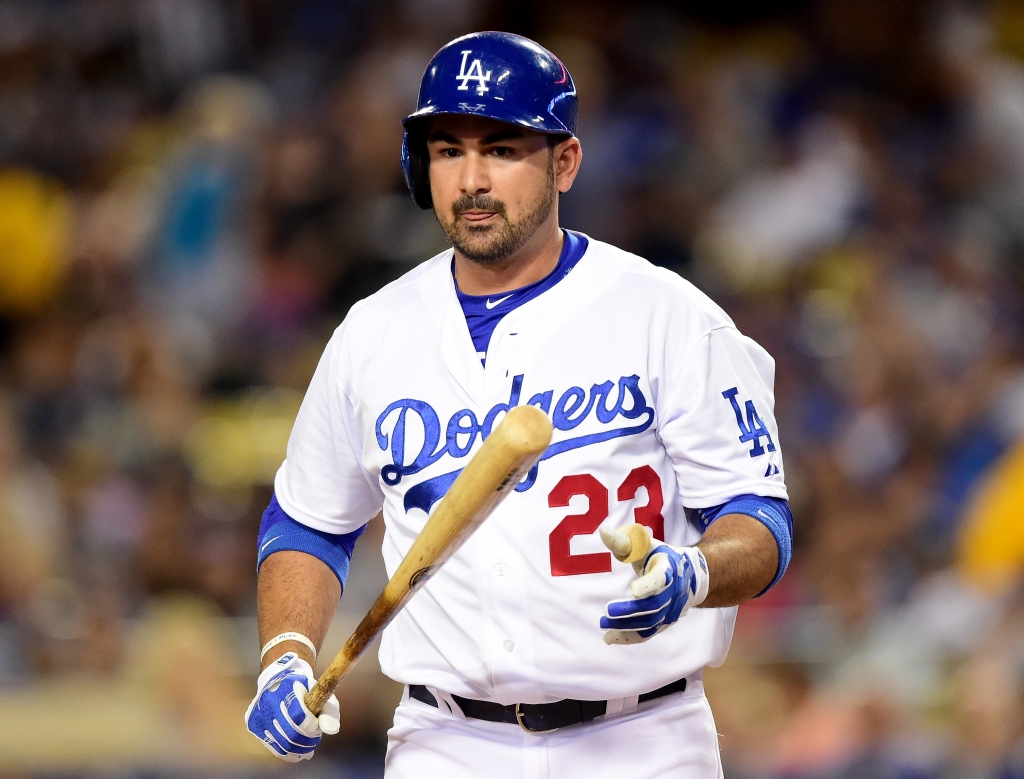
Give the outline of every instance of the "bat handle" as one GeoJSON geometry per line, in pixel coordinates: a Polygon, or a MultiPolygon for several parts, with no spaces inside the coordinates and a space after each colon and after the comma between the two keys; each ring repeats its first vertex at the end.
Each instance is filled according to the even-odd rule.
{"type": "Polygon", "coordinates": [[[340,683],[354,666],[362,652],[352,653],[351,640],[343,648],[309,691],[304,696],[303,701],[307,708],[319,717],[327,701],[340,683]]]}
{"type": "Polygon", "coordinates": [[[316,715],[321,713],[325,704],[340,683],[348,674],[367,647],[369,640],[360,641],[360,636],[357,632],[344,646],[318,680],[302,699],[306,707],[316,715]]]}
{"type": "Polygon", "coordinates": [[[327,701],[333,693],[337,685],[324,674],[304,696],[303,701],[307,708],[315,715],[319,716],[323,709],[327,701]]]}
{"type": "Polygon", "coordinates": [[[390,621],[399,605],[393,599],[388,597],[389,588],[386,588],[373,605],[319,679],[303,698],[303,702],[314,714],[319,715],[327,701],[340,683],[348,674],[362,655],[369,647],[375,637],[390,621]]]}

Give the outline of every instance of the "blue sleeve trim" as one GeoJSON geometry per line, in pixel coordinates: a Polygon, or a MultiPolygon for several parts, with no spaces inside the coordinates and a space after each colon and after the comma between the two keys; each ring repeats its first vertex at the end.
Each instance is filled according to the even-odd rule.
{"type": "Polygon", "coordinates": [[[344,591],[350,561],[356,541],[365,530],[366,526],[347,534],[339,535],[316,530],[300,523],[292,518],[281,508],[275,493],[263,515],[259,532],[258,545],[257,574],[265,559],[275,552],[286,551],[300,551],[318,558],[330,567],[337,577],[344,591]]]}
{"type": "Polygon", "coordinates": [[[729,514],[744,514],[760,521],[770,530],[777,544],[779,561],[776,574],[772,581],[758,596],[762,595],[776,585],[788,568],[792,557],[793,535],[793,520],[791,511],[787,501],[781,499],[759,496],[751,494],[745,494],[736,497],[724,504],[710,508],[698,509],[696,513],[703,531],[719,517],[729,514]]]}

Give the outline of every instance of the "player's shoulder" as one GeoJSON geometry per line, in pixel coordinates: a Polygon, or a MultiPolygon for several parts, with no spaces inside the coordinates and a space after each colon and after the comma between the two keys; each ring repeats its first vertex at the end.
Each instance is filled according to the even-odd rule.
{"type": "Polygon", "coordinates": [[[735,328],[733,321],[724,310],[705,293],[692,283],[671,270],[654,265],[650,261],[605,242],[590,239],[587,254],[596,272],[616,276],[616,290],[621,294],[638,297],[644,301],[646,307],[664,307],[682,315],[701,321],[708,330],[724,327],[735,328]]]}

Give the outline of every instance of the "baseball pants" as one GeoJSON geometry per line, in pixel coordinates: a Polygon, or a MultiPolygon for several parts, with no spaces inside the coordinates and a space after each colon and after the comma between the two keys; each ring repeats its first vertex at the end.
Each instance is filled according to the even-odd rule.
{"type": "Polygon", "coordinates": [[[422,779],[427,776],[454,779],[589,779],[629,777],[633,779],[723,779],[718,740],[711,710],[698,677],[685,691],[641,704],[631,713],[603,718],[542,735],[527,733],[517,726],[459,717],[409,697],[408,687],[396,711],[393,728],[389,729],[385,779],[422,779]]]}

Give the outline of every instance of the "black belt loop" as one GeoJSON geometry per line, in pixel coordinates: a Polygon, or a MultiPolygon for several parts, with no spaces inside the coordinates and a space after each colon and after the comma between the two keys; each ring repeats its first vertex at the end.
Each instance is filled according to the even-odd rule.
{"type": "MultiPolygon", "coordinates": [[[[573,725],[589,722],[605,714],[607,710],[607,700],[595,701],[568,699],[545,704],[511,704],[507,706],[491,702],[464,698],[453,694],[452,699],[458,704],[466,717],[500,723],[517,724],[525,730],[535,734],[542,734],[573,725]]],[[[686,690],[686,679],[682,678],[665,686],[639,696],[638,704],[686,690]]],[[[409,685],[410,697],[438,709],[438,702],[434,695],[423,685],[409,685]]]]}

